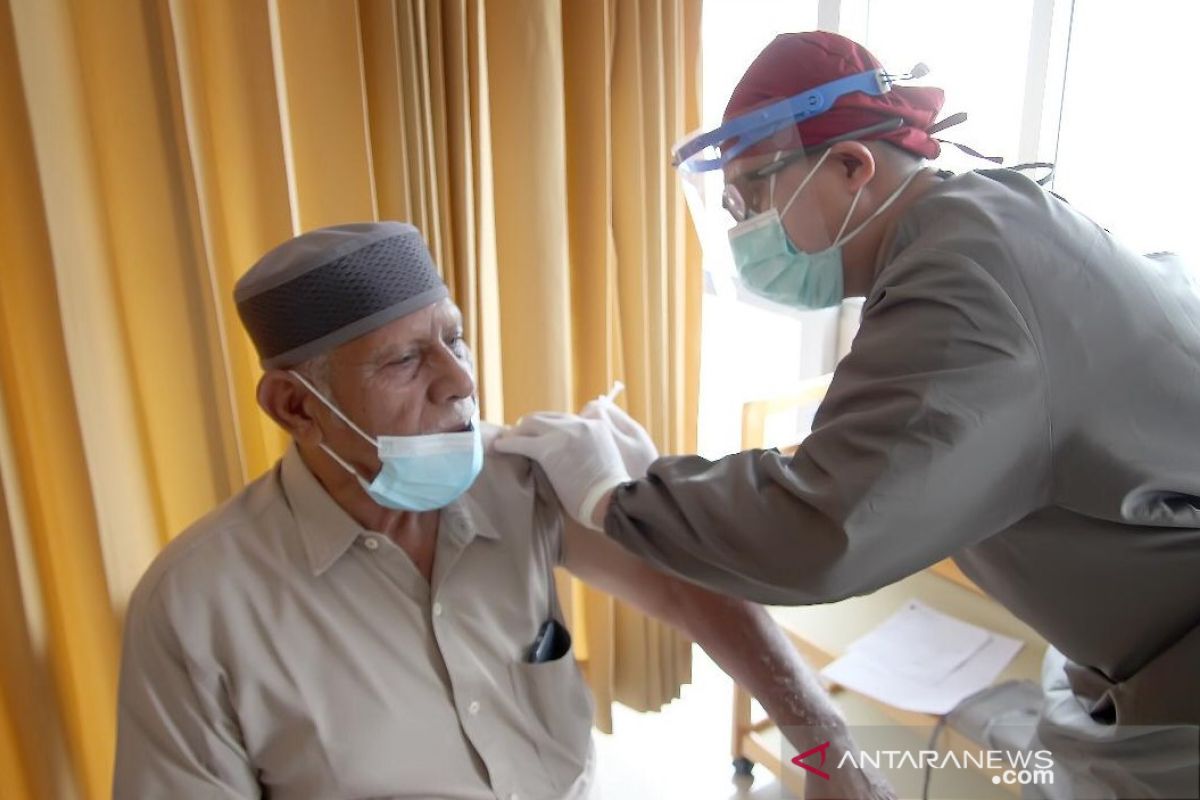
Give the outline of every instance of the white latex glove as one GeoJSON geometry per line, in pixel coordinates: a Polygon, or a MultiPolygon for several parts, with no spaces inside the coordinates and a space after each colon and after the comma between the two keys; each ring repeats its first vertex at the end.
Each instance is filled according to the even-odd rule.
{"type": "Polygon", "coordinates": [[[611,430],[606,422],[569,414],[551,413],[534,413],[524,417],[513,427],[501,433],[492,446],[498,452],[522,455],[538,463],[542,468],[567,513],[583,525],[598,530],[598,523],[592,518],[597,505],[603,496],[618,485],[630,480],[611,430]]]}
{"type": "Polygon", "coordinates": [[[579,415],[584,418],[602,421],[609,426],[626,471],[632,478],[644,478],[649,467],[659,456],[656,446],[645,429],[614,402],[611,394],[598,397],[586,404],[579,415]]]}

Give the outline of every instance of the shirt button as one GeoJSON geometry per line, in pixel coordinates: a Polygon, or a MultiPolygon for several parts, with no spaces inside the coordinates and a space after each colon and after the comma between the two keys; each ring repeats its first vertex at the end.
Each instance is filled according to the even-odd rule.
{"type": "Polygon", "coordinates": [[[367,537],[364,542],[364,546],[369,550],[373,551],[377,550],[379,546],[379,542],[377,538],[373,537],[367,537]]]}
{"type": "Polygon", "coordinates": [[[443,612],[443,607],[439,602],[435,602],[432,607],[432,611],[435,616],[441,616],[443,612]]]}
{"type": "Polygon", "coordinates": [[[477,701],[472,701],[468,707],[468,713],[472,715],[476,715],[480,710],[480,703],[477,701]]]}

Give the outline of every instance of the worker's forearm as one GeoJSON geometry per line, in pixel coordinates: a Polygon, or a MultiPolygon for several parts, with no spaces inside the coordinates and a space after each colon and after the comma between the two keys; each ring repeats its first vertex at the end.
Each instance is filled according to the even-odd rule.
{"type": "Polygon", "coordinates": [[[823,484],[819,493],[812,482],[795,474],[790,460],[773,451],[745,451],[713,462],[697,456],[663,457],[653,464],[647,478],[622,484],[597,506],[606,513],[603,522],[606,535],[646,561],[712,590],[758,602],[787,605],[827,602],[872,587],[873,559],[852,568],[849,537],[838,522],[814,503],[822,491],[832,495],[833,489],[823,484]]]}

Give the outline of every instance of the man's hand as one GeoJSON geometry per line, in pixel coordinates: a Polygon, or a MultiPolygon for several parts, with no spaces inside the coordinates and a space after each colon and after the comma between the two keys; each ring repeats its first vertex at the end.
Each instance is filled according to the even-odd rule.
{"type": "Polygon", "coordinates": [[[569,414],[535,413],[522,418],[517,425],[500,434],[493,444],[495,451],[522,455],[538,463],[543,469],[563,507],[571,517],[587,527],[598,529],[599,525],[594,517],[602,498],[607,497],[616,486],[631,479],[608,423],[569,414]]]}

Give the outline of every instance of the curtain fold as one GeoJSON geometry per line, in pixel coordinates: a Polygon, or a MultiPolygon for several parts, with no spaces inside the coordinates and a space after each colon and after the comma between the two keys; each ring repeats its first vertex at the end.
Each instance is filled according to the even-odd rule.
{"type": "MultiPolygon", "coordinates": [[[[667,453],[694,449],[700,299],[698,257],[666,158],[672,140],[698,125],[699,0],[154,0],[117,4],[72,0],[0,0],[0,241],[0,648],[0,797],[99,798],[109,794],[121,615],[137,580],[162,544],[274,463],[286,440],[254,404],[259,368],[231,301],[234,281],[266,248],[311,227],[363,219],[406,218],[421,228],[467,320],[485,418],[500,423],[536,409],[573,410],[620,378],[629,386],[625,402],[667,453]]],[[[677,634],[565,576],[559,578],[585,670],[597,696],[597,723],[609,731],[613,699],[650,710],[673,698],[689,675],[689,648],[677,634]]]]}
{"type": "MultiPolygon", "coordinates": [[[[699,47],[700,3],[683,0],[618,0],[608,3],[563,3],[563,30],[567,59],[565,72],[568,233],[572,268],[573,408],[602,393],[618,378],[627,385],[623,405],[648,428],[663,452],[694,452],[699,365],[700,258],[667,156],[672,143],[699,125],[699,47]]],[[[573,604],[587,621],[588,670],[594,686],[611,687],[612,697],[637,709],[654,709],[673,698],[690,674],[690,645],[674,632],[607,596],[576,585],[573,604]]],[[[601,718],[605,730],[612,720],[601,718]]]]}

